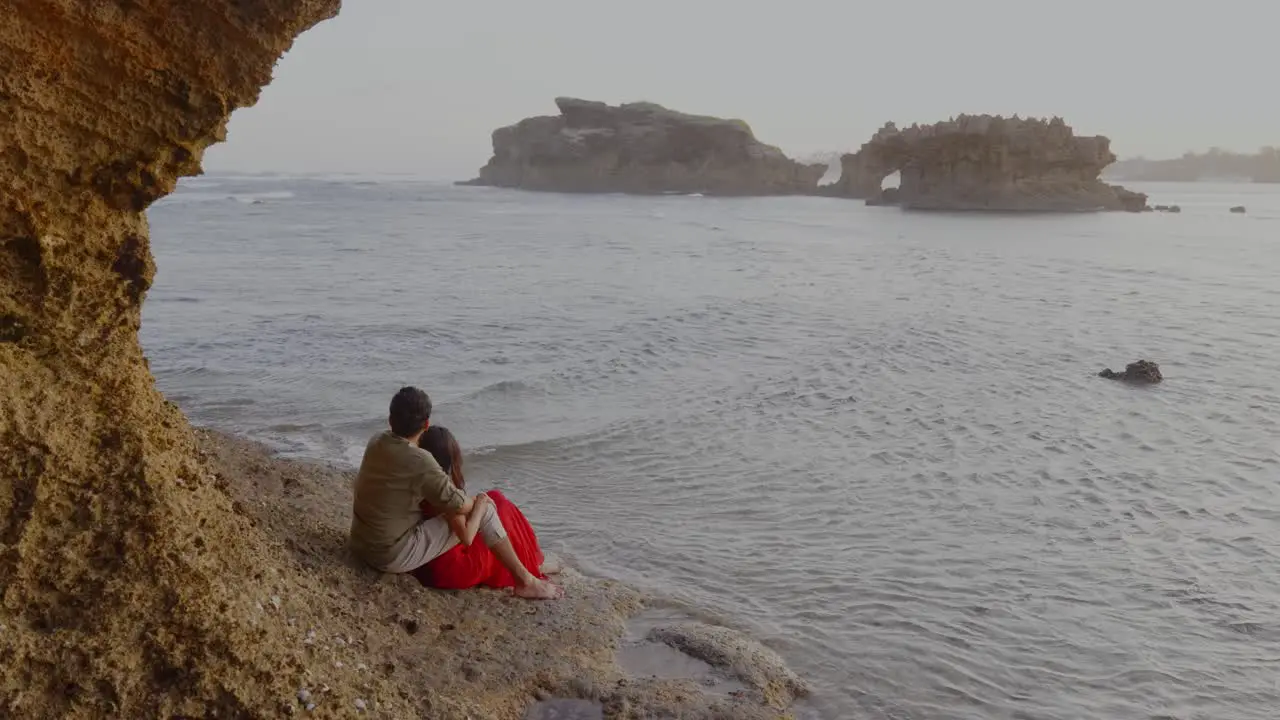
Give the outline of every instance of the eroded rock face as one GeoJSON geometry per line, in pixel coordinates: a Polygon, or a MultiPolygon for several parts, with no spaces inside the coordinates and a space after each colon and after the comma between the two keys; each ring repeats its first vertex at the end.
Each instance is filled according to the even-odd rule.
{"type": "Polygon", "coordinates": [[[1099,181],[1101,170],[1115,160],[1106,137],[1077,137],[1061,119],[1044,120],[962,115],[953,120],[901,130],[892,123],[886,124],[858,152],[842,156],[842,176],[827,193],[853,198],[876,199],[884,205],[881,187],[884,178],[896,171],[902,175],[896,202],[906,209],[937,210],[1038,211],[1056,212],[1102,210],[1143,211],[1147,196],[1099,181]]]}
{"type": "Polygon", "coordinates": [[[1161,382],[1163,378],[1160,369],[1156,363],[1144,360],[1140,360],[1127,365],[1124,373],[1117,373],[1108,368],[1099,373],[1100,377],[1138,384],[1153,384],[1161,382]]]}
{"type": "Polygon", "coordinates": [[[562,97],[555,100],[561,115],[532,117],[493,132],[493,156],[470,184],[562,192],[616,192],[640,194],[693,193],[724,195],[770,195],[814,192],[827,167],[822,164],[805,165],[787,158],[778,148],[760,143],[744,121],[683,114],[649,102],[610,106],[603,103],[562,97]]]}
{"type": "Polygon", "coordinates": [[[306,650],[283,639],[284,618],[265,613],[249,590],[265,583],[261,537],[213,484],[182,414],[156,391],[137,339],[141,304],[155,274],[144,209],[173,188],[179,176],[198,173],[204,148],[223,137],[229,112],[255,102],[277,59],[301,31],[338,12],[339,0],[190,0],[163,4],[130,0],[24,0],[6,3],[0,29],[0,594],[0,717],[277,717],[296,692],[306,650]]]}

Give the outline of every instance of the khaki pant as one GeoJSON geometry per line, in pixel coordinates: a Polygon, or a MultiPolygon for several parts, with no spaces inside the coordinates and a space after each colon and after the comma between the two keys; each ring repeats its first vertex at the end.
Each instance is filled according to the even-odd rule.
{"type": "MultiPolygon", "coordinates": [[[[390,573],[403,573],[411,571],[435,559],[449,550],[459,543],[457,536],[452,532],[443,514],[421,521],[412,531],[408,542],[393,562],[381,569],[390,573]]],[[[485,502],[477,539],[481,538],[490,547],[507,538],[507,533],[492,503],[485,502]]]]}

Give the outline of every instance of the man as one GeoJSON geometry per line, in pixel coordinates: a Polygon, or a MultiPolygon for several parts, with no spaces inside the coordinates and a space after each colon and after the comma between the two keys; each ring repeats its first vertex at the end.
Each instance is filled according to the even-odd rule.
{"type": "Polygon", "coordinates": [[[351,539],[351,547],[363,561],[384,572],[405,573],[424,565],[453,547],[459,541],[448,525],[447,516],[481,513],[480,534],[500,562],[511,572],[517,584],[514,594],[529,599],[551,599],[561,595],[558,587],[534,576],[519,560],[492,503],[485,498],[469,497],[454,485],[429,452],[418,447],[418,439],[429,426],[432,405],[426,392],[412,386],[401,388],[390,402],[389,428],[369,440],[355,481],[351,539]],[[425,520],[419,506],[424,499],[440,512],[425,520]]]}

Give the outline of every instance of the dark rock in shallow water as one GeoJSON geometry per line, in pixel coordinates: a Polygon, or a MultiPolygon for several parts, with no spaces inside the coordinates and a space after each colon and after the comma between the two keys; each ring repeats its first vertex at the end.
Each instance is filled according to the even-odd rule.
{"type": "Polygon", "coordinates": [[[1124,373],[1117,373],[1108,368],[1099,373],[1100,377],[1134,383],[1147,384],[1153,384],[1161,382],[1163,378],[1157,363],[1144,360],[1140,360],[1127,365],[1124,373]]]}
{"type": "Polygon", "coordinates": [[[1235,206],[1229,209],[1231,213],[1242,214],[1246,213],[1246,206],[1235,206]]]}

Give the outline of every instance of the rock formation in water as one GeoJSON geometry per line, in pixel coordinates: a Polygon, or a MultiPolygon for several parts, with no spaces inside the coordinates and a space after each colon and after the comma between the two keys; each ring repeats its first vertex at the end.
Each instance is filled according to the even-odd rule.
{"type": "Polygon", "coordinates": [[[901,130],[889,122],[855,153],[843,155],[841,179],[823,190],[825,194],[874,200],[876,204],[892,204],[880,191],[886,176],[899,171],[901,179],[894,201],[906,209],[939,210],[1034,211],[1144,210],[1147,196],[1099,181],[1101,170],[1115,160],[1105,136],[1079,137],[1059,118],[1048,120],[963,115],[948,121],[901,130]]]}
{"type": "Polygon", "coordinates": [[[1144,360],[1140,360],[1127,365],[1124,373],[1117,373],[1108,368],[1099,373],[1100,377],[1139,384],[1153,384],[1161,382],[1163,378],[1157,363],[1144,360]]]}
{"type": "Polygon", "coordinates": [[[652,103],[632,103],[614,107],[603,103],[562,97],[555,100],[561,115],[531,117],[492,133],[493,156],[470,184],[557,192],[658,194],[665,193],[696,193],[722,195],[772,195],[812,193],[828,168],[823,164],[804,165],[786,157],[778,148],[760,143],[744,121],[683,114],[652,103]]]}
{"type": "Polygon", "coordinates": [[[1246,207],[1241,205],[1242,206],[1234,206],[1230,208],[1229,212],[1235,214],[1245,214],[1247,211],[1246,207]]]}

